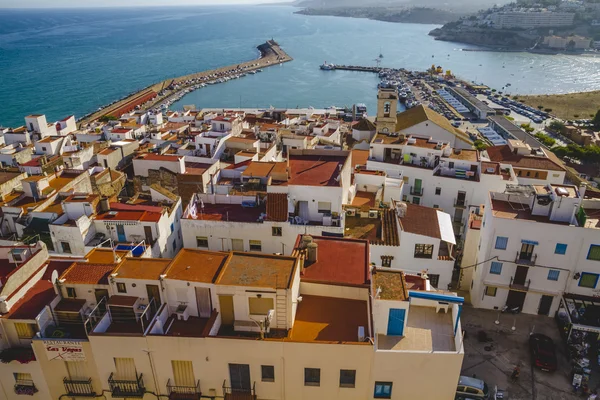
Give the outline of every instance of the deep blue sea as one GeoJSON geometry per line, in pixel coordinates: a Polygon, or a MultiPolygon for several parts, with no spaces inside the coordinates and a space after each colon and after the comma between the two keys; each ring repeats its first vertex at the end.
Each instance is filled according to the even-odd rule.
{"type": "Polygon", "coordinates": [[[211,7],[192,7],[55,10],[0,10],[0,90],[2,102],[0,109],[0,126],[22,125],[25,114],[46,113],[50,122],[71,114],[81,116],[131,92],[167,78],[257,58],[257,45],[273,37],[294,58],[293,62],[265,69],[263,73],[205,88],[190,94],[171,108],[180,108],[184,104],[195,104],[199,107],[307,107],[341,106],[364,101],[374,113],[377,78],[373,74],[319,70],[318,66],[325,61],[348,64],[374,65],[374,59],[382,52],[384,66],[424,70],[434,62],[466,79],[484,83],[499,89],[511,82],[511,93],[556,93],[600,89],[600,58],[591,57],[534,55],[527,53],[466,52],[459,50],[470,46],[433,40],[427,33],[436,25],[398,24],[358,19],[295,15],[295,8],[287,6],[215,6],[211,7]]]}

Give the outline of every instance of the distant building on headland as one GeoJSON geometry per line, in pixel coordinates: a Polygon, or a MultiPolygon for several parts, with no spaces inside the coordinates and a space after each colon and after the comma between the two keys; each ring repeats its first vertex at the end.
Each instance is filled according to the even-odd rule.
{"type": "Polygon", "coordinates": [[[573,25],[574,18],[575,14],[566,12],[536,11],[520,10],[507,11],[492,13],[489,18],[492,22],[492,26],[497,29],[510,29],[514,28],[527,29],[532,29],[546,27],[552,27],[569,26],[573,25]]]}
{"type": "Polygon", "coordinates": [[[566,49],[571,48],[577,50],[582,50],[589,49],[592,41],[590,38],[574,35],[566,37],[562,37],[554,35],[544,37],[543,44],[549,48],[558,49],[566,49]]]}

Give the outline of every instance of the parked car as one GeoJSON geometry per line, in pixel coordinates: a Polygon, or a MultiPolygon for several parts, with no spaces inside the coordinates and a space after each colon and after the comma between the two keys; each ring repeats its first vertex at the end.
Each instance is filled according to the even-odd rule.
{"type": "Polygon", "coordinates": [[[536,333],[529,336],[529,345],[533,364],[538,368],[544,371],[552,372],[557,369],[557,361],[555,345],[552,339],[545,335],[536,333]]]}
{"type": "Polygon", "coordinates": [[[455,397],[455,400],[459,400],[478,399],[488,400],[490,397],[488,386],[483,380],[476,378],[465,376],[460,376],[455,397]]]}

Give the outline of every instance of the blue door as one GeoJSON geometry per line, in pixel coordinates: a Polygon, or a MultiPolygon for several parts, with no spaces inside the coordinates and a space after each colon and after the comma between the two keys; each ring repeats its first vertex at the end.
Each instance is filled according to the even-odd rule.
{"type": "Polygon", "coordinates": [[[399,336],[403,336],[404,325],[405,317],[405,309],[389,309],[388,325],[387,330],[387,335],[399,336]]]}
{"type": "Polygon", "coordinates": [[[125,234],[124,227],[123,225],[116,225],[117,232],[118,238],[118,242],[126,242],[126,238],[125,234]]]}

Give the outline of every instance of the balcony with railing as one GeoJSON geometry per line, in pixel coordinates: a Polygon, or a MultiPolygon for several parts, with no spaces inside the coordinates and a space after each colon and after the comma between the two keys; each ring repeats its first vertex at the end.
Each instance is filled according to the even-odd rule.
{"type": "Polygon", "coordinates": [[[424,189],[422,186],[420,187],[411,186],[410,189],[410,194],[414,196],[422,196],[424,191],[424,189]]]}
{"type": "Polygon", "coordinates": [[[37,394],[38,390],[32,380],[24,379],[17,379],[14,386],[14,390],[15,394],[20,395],[26,395],[33,396],[36,392],[37,394]]]}
{"type": "Polygon", "coordinates": [[[515,262],[516,264],[525,265],[535,265],[537,257],[537,252],[536,254],[530,253],[525,253],[517,251],[516,257],[515,258],[515,262]]]}
{"type": "Polygon", "coordinates": [[[145,389],[143,379],[143,374],[139,374],[136,378],[131,380],[125,379],[116,379],[113,372],[111,374],[108,380],[110,391],[113,398],[144,398],[145,389]]]}
{"type": "Polygon", "coordinates": [[[92,331],[95,334],[107,334],[132,336],[143,335],[149,327],[161,304],[158,304],[153,297],[148,304],[143,304],[140,298],[134,296],[114,295],[108,299],[107,305],[107,310],[103,315],[101,319],[96,322],[92,331]]]}
{"type": "Polygon", "coordinates": [[[433,176],[439,176],[444,177],[478,182],[480,179],[479,172],[475,168],[469,169],[458,168],[450,167],[448,163],[441,163],[434,169],[433,176]]]}
{"type": "Polygon", "coordinates": [[[172,384],[170,378],[167,383],[167,391],[169,400],[198,400],[201,398],[200,381],[198,380],[195,386],[190,386],[178,385],[172,384]]]}
{"type": "Polygon", "coordinates": [[[70,379],[64,378],[63,381],[66,393],[70,397],[96,397],[96,393],[93,388],[92,383],[92,379],[90,378],[86,380],[84,379],[70,379]]]}
{"type": "Polygon", "coordinates": [[[454,207],[457,208],[463,208],[463,209],[467,207],[467,203],[466,198],[455,198],[454,201],[454,207]]]}
{"type": "Polygon", "coordinates": [[[226,379],[223,383],[223,394],[225,400],[256,400],[257,398],[255,388],[255,383],[253,383],[251,388],[235,388],[227,386],[227,382],[226,379]]]}
{"type": "Polygon", "coordinates": [[[528,291],[531,283],[531,279],[517,280],[516,281],[514,276],[512,276],[510,281],[509,286],[512,290],[513,289],[521,291],[528,291]]]}

